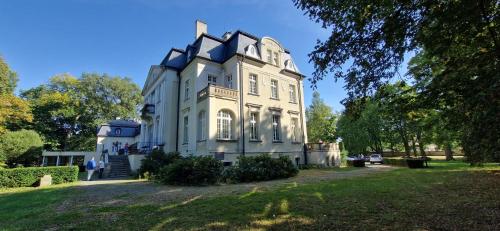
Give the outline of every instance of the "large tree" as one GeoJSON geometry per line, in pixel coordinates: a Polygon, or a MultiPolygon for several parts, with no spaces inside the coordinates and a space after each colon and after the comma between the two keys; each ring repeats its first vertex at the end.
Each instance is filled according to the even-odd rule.
{"type": "Polygon", "coordinates": [[[96,129],[100,124],[116,118],[131,119],[137,118],[137,108],[141,101],[140,88],[128,78],[114,77],[108,75],[90,74],[84,73],[80,79],[68,74],[57,75],[51,78],[49,84],[39,86],[28,90],[21,94],[31,103],[35,117],[34,128],[46,137],[46,149],[85,150],[91,150],[95,149],[96,129]]]}
{"type": "Polygon", "coordinates": [[[0,163],[3,162],[7,163],[9,166],[14,167],[18,165],[29,166],[37,165],[42,152],[42,147],[43,143],[41,137],[35,131],[29,130],[20,130],[18,131],[8,131],[0,136],[0,163]]]}
{"type": "Polygon", "coordinates": [[[317,142],[321,141],[326,142],[334,142],[336,139],[335,129],[336,127],[336,117],[332,110],[332,108],[325,103],[318,92],[314,92],[313,95],[312,103],[306,110],[306,115],[308,140],[311,142],[317,142]]]}
{"type": "Polygon", "coordinates": [[[293,0],[296,6],[304,11],[314,20],[321,23],[324,28],[331,30],[331,36],[325,41],[319,41],[310,56],[316,70],[312,78],[313,85],[330,73],[336,78],[344,79],[349,96],[346,102],[369,95],[397,74],[406,54],[424,50],[430,58],[442,65],[442,70],[434,73],[426,92],[428,96],[447,102],[459,115],[448,120],[461,124],[462,144],[468,161],[474,164],[490,159],[499,157],[500,143],[500,69],[500,10],[498,0],[423,1],[419,0],[409,1],[311,0],[293,0]]]}
{"type": "Polygon", "coordinates": [[[1,134],[9,130],[14,130],[23,128],[27,127],[28,123],[32,121],[32,117],[29,106],[27,102],[14,95],[14,91],[16,87],[18,79],[17,74],[9,68],[9,67],[2,57],[0,55],[0,134],[1,134]]]}

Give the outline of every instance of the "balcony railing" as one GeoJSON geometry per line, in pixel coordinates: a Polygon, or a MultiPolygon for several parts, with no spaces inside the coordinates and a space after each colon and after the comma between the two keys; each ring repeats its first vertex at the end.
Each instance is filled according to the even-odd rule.
{"type": "Polygon", "coordinates": [[[238,98],[238,91],[230,88],[227,88],[215,85],[209,84],[208,86],[197,93],[197,98],[198,102],[203,100],[207,98],[208,97],[214,97],[225,98],[233,100],[237,100],[238,98]]]}
{"type": "Polygon", "coordinates": [[[134,143],[134,144],[130,146],[129,151],[130,154],[148,154],[153,150],[162,148],[164,144],[163,143],[155,142],[137,142],[139,143],[134,143]]]}

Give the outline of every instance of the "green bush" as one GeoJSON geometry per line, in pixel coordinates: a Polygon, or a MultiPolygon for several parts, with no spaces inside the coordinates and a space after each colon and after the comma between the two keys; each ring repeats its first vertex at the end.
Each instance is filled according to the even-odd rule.
{"type": "Polygon", "coordinates": [[[0,162],[4,162],[11,167],[19,165],[28,166],[33,166],[38,164],[42,151],[43,142],[40,136],[35,131],[29,130],[20,130],[18,131],[8,131],[0,136],[0,162]]]}
{"type": "Polygon", "coordinates": [[[341,166],[347,166],[347,158],[348,154],[349,154],[347,150],[343,149],[345,150],[343,150],[340,152],[341,160],[341,166]]]}
{"type": "Polygon", "coordinates": [[[273,158],[267,154],[263,154],[258,156],[250,157],[243,156],[239,157],[238,165],[230,167],[224,171],[223,176],[224,181],[229,183],[242,182],[263,181],[282,178],[286,178],[294,176],[298,173],[298,169],[289,158],[285,156],[281,156],[278,158],[273,158]]]}
{"type": "Polygon", "coordinates": [[[159,174],[158,179],[162,182],[166,184],[179,185],[204,185],[213,184],[217,183],[220,177],[223,168],[222,163],[211,156],[199,156],[195,157],[191,156],[190,157],[182,158],[174,161],[172,164],[162,167],[159,174]]]}
{"type": "Polygon", "coordinates": [[[165,166],[170,164],[179,159],[181,159],[181,155],[177,152],[173,152],[166,154],[161,150],[154,150],[147,156],[141,161],[141,165],[138,171],[139,177],[150,177],[154,178],[159,172],[161,168],[165,166]]]}
{"type": "Polygon", "coordinates": [[[78,180],[78,172],[79,170],[77,166],[60,166],[58,167],[34,167],[20,168],[4,169],[0,169],[0,188],[9,187],[27,187],[36,185],[39,181],[42,176],[46,175],[51,175],[53,184],[57,184],[69,182],[73,182],[78,180]]]}

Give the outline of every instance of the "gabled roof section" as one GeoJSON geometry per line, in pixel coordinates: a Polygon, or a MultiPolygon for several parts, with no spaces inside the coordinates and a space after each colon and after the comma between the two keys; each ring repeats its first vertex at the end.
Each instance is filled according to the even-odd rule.
{"type": "Polygon", "coordinates": [[[172,68],[177,69],[182,69],[184,66],[186,62],[186,55],[184,50],[175,48],[172,48],[167,55],[163,60],[161,63],[161,65],[172,68]]]}
{"type": "Polygon", "coordinates": [[[101,125],[97,133],[97,136],[102,137],[134,137],[140,134],[140,124],[134,121],[124,120],[113,120],[108,123],[104,124],[101,125]]]}

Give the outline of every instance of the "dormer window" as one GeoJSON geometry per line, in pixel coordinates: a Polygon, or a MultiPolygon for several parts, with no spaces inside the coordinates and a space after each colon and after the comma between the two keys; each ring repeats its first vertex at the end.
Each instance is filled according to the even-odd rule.
{"type": "Polygon", "coordinates": [[[273,61],[274,61],[274,65],[279,66],[279,57],[277,52],[274,52],[273,61]]]}
{"type": "Polygon", "coordinates": [[[255,58],[259,58],[257,54],[257,52],[256,47],[252,44],[248,45],[245,49],[245,54],[248,56],[255,58]]]}
{"type": "Polygon", "coordinates": [[[267,61],[268,63],[272,63],[272,52],[269,48],[267,51],[267,61]]]}
{"type": "Polygon", "coordinates": [[[116,128],[115,131],[115,135],[121,135],[121,128],[116,128]]]}
{"type": "Polygon", "coordinates": [[[285,68],[289,70],[295,71],[295,68],[293,63],[291,59],[289,59],[285,61],[285,68]]]}

